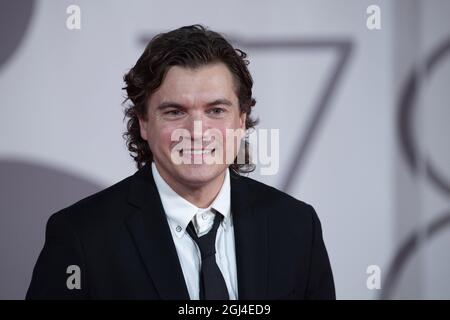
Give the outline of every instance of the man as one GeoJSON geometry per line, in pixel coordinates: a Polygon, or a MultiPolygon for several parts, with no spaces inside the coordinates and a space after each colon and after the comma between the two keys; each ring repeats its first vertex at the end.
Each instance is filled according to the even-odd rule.
{"type": "Polygon", "coordinates": [[[47,224],[45,245],[38,259],[27,295],[29,299],[257,299],[335,299],[335,292],[332,272],[322,237],[321,225],[313,207],[269,186],[240,175],[253,169],[249,159],[248,142],[242,140],[242,135],[228,135],[229,131],[240,132],[253,128],[256,122],[251,118],[251,111],[256,102],[252,97],[252,79],[247,67],[246,54],[230,45],[222,36],[199,25],[193,25],[161,34],[152,39],[135,65],[125,76],[127,98],[131,101],[124,114],[128,119],[126,137],[128,147],[139,169],[134,175],[51,216],[47,224]],[[243,150],[243,161],[237,156],[243,150]]]}

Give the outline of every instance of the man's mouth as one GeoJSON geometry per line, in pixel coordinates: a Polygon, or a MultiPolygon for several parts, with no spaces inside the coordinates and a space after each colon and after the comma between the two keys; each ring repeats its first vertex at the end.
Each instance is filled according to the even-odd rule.
{"type": "Polygon", "coordinates": [[[215,150],[216,149],[180,149],[179,153],[181,157],[183,155],[191,156],[191,155],[195,156],[204,155],[208,155],[212,154],[215,150]]]}

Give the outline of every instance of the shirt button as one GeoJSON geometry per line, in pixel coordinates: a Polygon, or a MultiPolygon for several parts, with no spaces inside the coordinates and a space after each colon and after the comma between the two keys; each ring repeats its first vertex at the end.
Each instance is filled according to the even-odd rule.
{"type": "Polygon", "coordinates": [[[176,229],[177,232],[181,232],[182,231],[182,227],[181,226],[177,226],[176,229]]]}

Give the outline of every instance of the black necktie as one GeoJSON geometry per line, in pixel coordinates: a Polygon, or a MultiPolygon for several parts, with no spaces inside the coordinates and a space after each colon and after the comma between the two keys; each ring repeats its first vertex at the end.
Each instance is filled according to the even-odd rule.
{"type": "Polygon", "coordinates": [[[225,281],[221,272],[216,262],[215,253],[216,253],[215,246],[217,230],[219,225],[223,218],[223,215],[218,212],[216,212],[213,226],[208,233],[200,237],[198,237],[191,220],[186,230],[191,237],[197,244],[200,250],[202,259],[201,263],[200,278],[200,300],[229,300],[229,296],[225,281]]]}

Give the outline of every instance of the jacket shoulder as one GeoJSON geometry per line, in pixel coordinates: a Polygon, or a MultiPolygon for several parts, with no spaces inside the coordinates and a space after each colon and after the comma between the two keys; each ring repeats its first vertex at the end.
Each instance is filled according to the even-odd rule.
{"type": "Polygon", "coordinates": [[[66,207],[51,215],[47,224],[54,222],[62,221],[76,229],[81,228],[85,228],[89,225],[93,227],[96,225],[96,222],[103,223],[109,220],[114,220],[114,218],[122,218],[126,211],[127,199],[132,177],[130,176],[106,188],[84,198],[66,207]]]}
{"type": "Polygon", "coordinates": [[[308,203],[304,201],[298,199],[290,195],[285,192],[264,183],[256,180],[252,178],[244,176],[241,176],[237,179],[240,179],[248,185],[250,189],[255,201],[261,206],[267,206],[271,208],[283,210],[284,209],[289,209],[289,211],[304,212],[308,212],[315,209],[308,203]]]}

